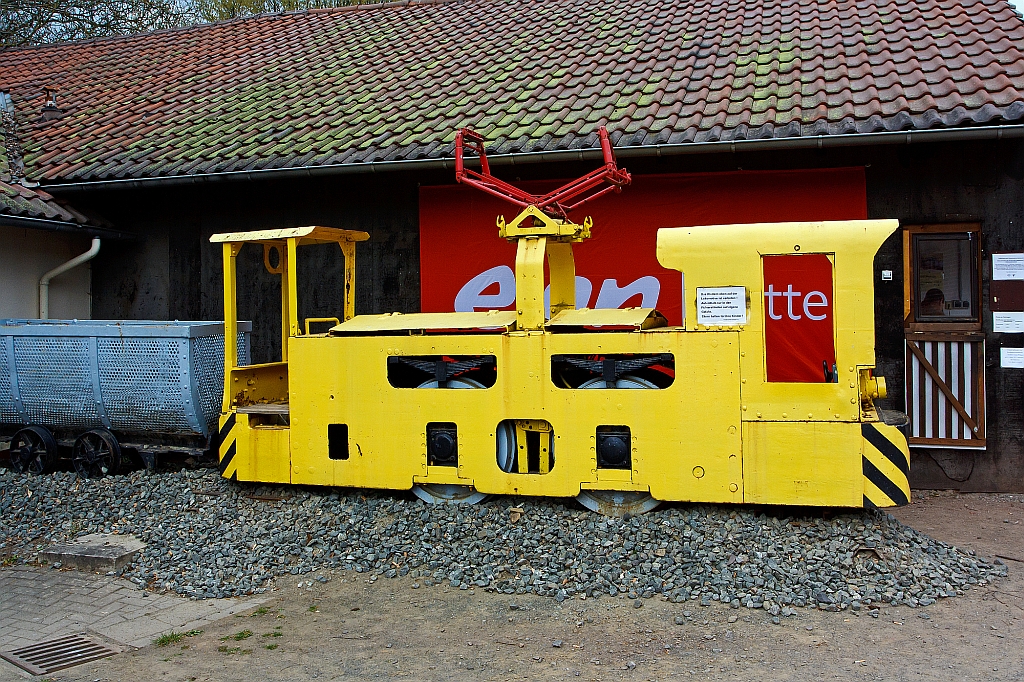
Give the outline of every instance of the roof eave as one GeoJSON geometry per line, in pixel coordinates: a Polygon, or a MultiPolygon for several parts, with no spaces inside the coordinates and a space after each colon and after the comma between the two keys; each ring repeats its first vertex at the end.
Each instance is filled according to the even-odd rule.
{"type": "Polygon", "coordinates": [[[0,227],[24,228],[71,233],[85,237],[97,237],[110,239],[125,240],[136,239],[137,235],[99,226],[82,225],[75,223],[38,218],[0,214],[0,227]]]}
{"type": "MultiPolygon", "coordinates": [[[[963,128],[795,137],[633,146],[615,148],[617,158],[654,157],[795,149],[828,148],[925,143],[1011,139],[1024,137],[1024,124],[963,128]]],[[[247,181],[406,171],[455,169],[455,161],[452,157],[433,159],[361,162],[308,166],[145,178],[133,178],[45,184],[46,191],[63,192],[91,191],[114,189],[132,189],[238,181],[247,181]]],[[[578,150],[561,150],[487,155],[491,166],[509,166],[568,161],[602,160],[602,152],[598,147],[578,150]]]]}

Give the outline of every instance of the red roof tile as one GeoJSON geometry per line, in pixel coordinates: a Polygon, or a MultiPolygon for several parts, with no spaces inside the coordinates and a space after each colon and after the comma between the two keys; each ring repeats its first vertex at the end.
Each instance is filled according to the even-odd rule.
{"type": "Polygon", "coordinates": [[[29,188],[20,184],[0,179],[0,224],[4,217],[28,218],[74,224],[86,227],[102,227],[107,223],[95,219],[91,219],[40,189],[29,188]]]}
{"type": "Polygon", "coordinates": [[[495,153],[596,147],[595,127],[607,122],[618,146],[843,134],[1010,123],[1024,119],[1024,23],[1005,0],[692,0],[468,0],[464,2],[365,6],[263,16],[128,37],[0,51],[0,88],[13,94],[28,175],[40,181],[91,180],[451,156],[454,130],[470,124],[495,142],[495,153]],[[63,117],[43,122],[39,116],[45,86],[58,88],[63,117]]]}

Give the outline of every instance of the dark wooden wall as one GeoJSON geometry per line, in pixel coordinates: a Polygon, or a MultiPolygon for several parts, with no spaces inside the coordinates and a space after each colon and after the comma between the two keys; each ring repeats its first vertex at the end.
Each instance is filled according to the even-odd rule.
{"type": "MultiPolygon", "coordinates": [[[[414,181],[394,183],[342,179],[207,185],[192,187],[110,192],[90,200],[117,224],[128,226],[145,236],[137,242],[107,243],[94,265],[94,318],[223,319],[222,250],[208,241],[213,233],[316,224],[367,231],[371,240],[357,247],[357,313],[419,310],[419,259],[417,187],[414,181]]],[[[280,358],[280,278],[265,271],[262,250],[249,244],[239,255],[239,318],[254,320],[253,361],[261,362],[280,358]]],[[[300,318],[340,316],[343,264],[340,248],[326,246],[302,247],[298,258],[300,318]]]]}
{"type": "MultiPolygon", "coordinates": [[[[313,179],[214,183],[143,190],[123,190],[67,195],[77,204],[99,211],[121,228],[135,230],[142,236],[137,242],[106,243],[93,267],[94,316],[98,318],[220,319],[222,315],[221,254],[208,240],[215,232],[316,224],[370,232],[371,242],[358,246],[357,313],[412,312],[419,310],[418,184],[448,184],[454,181],[450,171],[339,176],[313,179]]],[[[914,449],[912,475],[914,486],[987,490],[1024,490],[1024,371],[999,368],[999,347],[1024,345],[1024,335],[992,335],[987,290],[991,251],[1024,251],[1024,145],[1017,141],[982,143],[957,143],[630,159],[621,163],[635,173],[691,172],[857,166],[866,166],[869,218],[897,218],[904,224],[978,221],[983,225],[984,325],[988,334],[987,363],[989,446],[986,451],[914,449]]],[[[904,410],[903,272],[902,241],[898,234],[885,243],[875,260],[878,372],[889,379],[890,396],[885,407],[904,410]],[[894,270],[893,281],[881,281],[882,269],[894,270]]],[[[278,358],[280,306],[278,279],[262,270],[262,252],[249,245],[240,259],[239,317],[254,320],[253,361],[266,361],[278,358]]],[[[338,315],[342,257],[333,247],[310,247],[300,259],[300,317],[338,315]]],[[[506,179],[568,178],[589,170],[592,164],[545,164],[496,169],[506,179]]]]}

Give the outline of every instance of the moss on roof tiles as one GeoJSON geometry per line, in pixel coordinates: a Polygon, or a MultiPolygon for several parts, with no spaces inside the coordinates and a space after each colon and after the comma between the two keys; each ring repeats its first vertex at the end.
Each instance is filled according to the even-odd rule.
{"type": "Polygon", "coordinates": [[[965,0],[964,9],[939,11],[935,0],[924,0],[928,23],[898,11],[896,0],[878,0],[894,21],[890,25],[859,13],[857,4],[830,9],[825,22],[800,2],[765,0],[757,5],[726,0],[710,8],[665,0],[547,0],[541,6],[527,0],[469,0],[463,3],[379,8],[259,17],[141,37],[33,49],[40,59],[12,59],[24,50],[0,52],[0,72],[13,74],[13,97],[31,111],[39,106],[38,79],[62,79],[62,98],[74,114],[45,125],[27,125],[26,154],[31,172],[44,179],[83,179],[238,168],[276,167],[341,158],[355,161],[439,153],[437,143],[468,123],[487,128],[506,150],[576,148],[601,120],[626,132],[620,144],[643,144],[654,135],[634,135],[644,124],[671,140],[727,138],[751,125],[768,135],[795,120],[799,125],[778,134],[819,131],[820,106],[854,117],[883,109],[873,79],[884,79],[888,117],[902,116],[913,126],[954,125],[983,108],[992,123],[1012,121],[1024,114],[1024,24],[1009,10],[965,0]],[[919,76],[904,82],[887,80],[891,71],[919,76]],[[951,115],[949,102],[963,102],[968,111],[951,115]],[[953,48],[956,59],[938,53],[953,48]]]}

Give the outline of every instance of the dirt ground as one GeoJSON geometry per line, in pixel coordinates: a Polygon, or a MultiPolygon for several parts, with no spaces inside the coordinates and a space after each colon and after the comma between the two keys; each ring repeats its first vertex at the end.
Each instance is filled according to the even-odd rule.
{"type": "Polygon", "coordinates": [[[913,504],[895,513],[903,521],[935,537],[990,557],[1002,556],[1010,577],[926,608],[883,608],[876,619],[864,611],[831,613],[806,609],[774,626],[766,612],[647,599],[641,609],[625,598],[555,600],[526,595],[513,597],[439,586],[413,588],[413,579],[379,580],[372,584],[356,573],[333,573],[327,583],[279,579],[277,597],[257,611],[226,619],[203,632],[164,646],[153,645],[53,675],[53,679],[85,681],[143,679],[175,681],[341,679],[487,680],[552,679],[610,680],[725,679],[752,680],[1024,680],[1024,651],[1019,630],[1024,612],[1024,496],[920,492],[913,504]]]}

